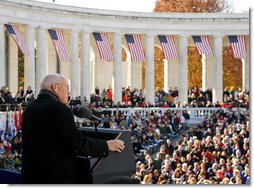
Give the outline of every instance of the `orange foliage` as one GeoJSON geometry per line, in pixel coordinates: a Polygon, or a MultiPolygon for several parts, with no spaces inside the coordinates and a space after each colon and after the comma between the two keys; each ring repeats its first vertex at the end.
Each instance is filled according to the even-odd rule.
{"type": "Polygon", "coordinates": [[[201,58],[196,47],[192,46],[189,46],[188,49],[188,87],[191,88],[195,86],[202,87],[202,65],[201,58]]]}
{"type": "Polygon", "coordinates": [[[155,4],[154,12],[177,12],[196,13],[208,13],[221,12],[226,9],[228,8],[225,0],[157,0],[155,4]]]}

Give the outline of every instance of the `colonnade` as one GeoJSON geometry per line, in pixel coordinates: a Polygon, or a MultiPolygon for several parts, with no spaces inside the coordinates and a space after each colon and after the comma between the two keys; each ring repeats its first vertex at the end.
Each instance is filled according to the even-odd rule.
{"type": "Polygon", "coordinates": [[[169,86],[177,86],[179,91],[179,101],[183,102],[188,100],[188,46],[194,44],[191,40],[191,36],[196,35],[208,35],[213,51],[213,55],[206,56],[202,54],[202,88],[213,88],[213,101],[222,101],[223,89],[223,46],[230,45],[225,42],[228,35],[246,35],[247,59],[243,60],[242,81],[244,90],[249,90],[249,14],[201,14],[137,13],[117,11],[97,10],[44,3],[25,0],[21,2],[17,0],[0,1],[0,86],[8,85],[11,89],[16,87],[10,85],[17,85],[17,48],[11,40],[8,47],[5,43],[5,29],[4,24],[10,24],[14,23],[20,25],[23,29],[22,33],[30,52],[30,55],[25,55],[24,69],[24,78],[25,88],[31,86],[37,96],[40,84],[43,78],[49,71],[48,65],[55,61],[51,58],[53,49],[51,43],[48,39],[48,29],[63,29],[68,42],[66,42],[69,50],[72,62],[71,63],[65,62],[60,64],[60,73],[68,76],[70,87],[71,96],[75,97],[80,95],[82,99],[84,96],[89,100],[92,89],[96,86],[110,79],[112,85],[114,102],[122,102],[122,88],[124,82],[133,88],[140,85],[142,79],[139,62],[132,63],[129,58],[127,62],[126,70],[123,70],[122,53],[122,48],[128,49],[124,37],[125,34],[141,34],[146,57],[145,88],[145,94],[146,100],[152,103],[154,102],[154,83],[155,79],[154,58],[154,46],[160,46],[156,35],[173,35],[175,39],[177,50],[180,56],[180,60],[164,60],[164,89],[168,90],[169,86]],[[106,70],[98,71],[97,67],[101,66],[98,53],[92,39],[92,32],[107,32],[110,36],[110,43],[113,47],[113,55],[114,59],[112,72],[108,73],[112,75],[111,79],[103,78],[102,72],[106,70]],[[91,49],[95,52],[95,57],[92,58],[91,49]],[[6,54],[6,47],[10,49],[9,54],[6,54]],[[123,75],[126,75],[127,82],[123,79],[123,75]],[[10,78],[7,84],[6,78],[10,78]],[[11,66],[7,69],[6,65],[11,66]]]}
{"type": "MultiPolygon", "coordinates": [[[[90,82],[91,78],[90,57],[91,31],[88,29],[82,31],[74,30],[70,31],[70,53],[72,61],[70,67],[70,80],[71,96],[75,97],[80,95],[89,99],[91,88],[90,82]],[[82,56],[79,57],[79,35],[81,32],[81,46],[82,56]],[[81,63],[79,67],[79,58],[81,63]]],[[[30,51],[30,55],[25,55],[24,74],[25,78],[25,86],[32,86],[32,89],[38,94],[40,84],[43,78],[47,73],[47,66],[46,64],[48,56],[47,27],[37,27],[36,60],[36,64],[35,61],[34,45],[35,39],[35,27],[31,26],[26,26],[26,42],[30,51]]],[[[164,59],[164,90],[167,91],[169,86],[168,82],[169,74],[172,77],[178,77],[179,100],[182,102],[187,101],[188,81],[188,39],[192,36],[184,35],[179,35],[179,50],[180,58],[178,62],[179,66],[179,70],[178,73],[169,72],[170,61],[164,59]]],[[[224,35],[213,35],[213,44],[212,44],[214,53],[213,58],[214,71],[213,82],[213,97],[214,101],[222,101],[223,87],[223,39],[224,35]]],[[[121,102],[122,96],[122,47],[123,33],[115,32],[113,36],[114,61],[113,66],[113,77],[112,81],[114,98],[114,102],[121,102]]],[[[155,34],[150,33],[145,35],[144,34],[145,40],[146,63],[145,84],[146,100],[153,103],[154,101],[154,80],[155,75],[154,70],[154,56],[155,34]]],[[[206,58],[210,56],[202,55],[202,88],[205,89],[207,84],[207,66],[206,58]]],[[[243,60],[243,67],[242,71],[243,79],[243,89],[248,89],[246,78],[250,78],[246,74],[246,67],[248,64],[248,60],[243,60]]],[[[1,43],[0,52],[1,61],[5,63],[5,48],[4,43],[1,43]]],[[[1,64],[1,85],[5,84],[4,80],[6,75],[4,64],[1,64]]],[[[0,40],[4,42],[4,25],[2,24],[0,28],[0,40]]]]}

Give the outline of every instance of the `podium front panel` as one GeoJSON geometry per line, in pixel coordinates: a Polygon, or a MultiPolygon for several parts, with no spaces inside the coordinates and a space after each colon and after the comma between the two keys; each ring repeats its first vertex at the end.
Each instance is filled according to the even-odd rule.
{"type": "Polygon", "coordinates": [[[119,139],[124,141],[125,145],[125,149],[121,153],[115,152],[109,152],[108,156],[104,158],[99,158],[83,157],[79,155],[77,156],[78,172],[79,173],[78,177],[79,183],[83,183],[92,184],[90,183],[98,184],[102,183],[106,180],[112,177],[119,176],[131,176],[135,173],[136,167],[133,149],[131,141],[131,136],[129,131],[118,130],[106,129],[98,129],[98,136],[93,128],[80,128],[80,130],[83,134],[92,138],[107,140],[112,140],[118,137],[119,139]]]}

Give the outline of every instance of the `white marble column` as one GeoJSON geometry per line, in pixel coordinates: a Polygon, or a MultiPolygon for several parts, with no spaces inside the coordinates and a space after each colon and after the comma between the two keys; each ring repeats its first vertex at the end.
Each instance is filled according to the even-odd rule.
{"type": "Polygon", "coordinates": [[[90,83],[90,87],[91,85],[90,90],[90,94],[95,93],[95,68],[96,68],[95,64],[95,60],[90,60],[90,70],[91,74],[90,77],[91,78],[90,83]]]}
{"type": "Polygon", "coordinates": [[[6,84],[6,64],[5,47],[5,38],[4,25],[1,21],[0,24],[0,87],[5,86],[6,84]]]}
{"type": "Polygon", "coordinates": [[[145,94],[146,101],[151,102],[149,103],[154,104],[154,35],[150,34],[147,34],[146,37],[146,72],[145,76],[146,80],[145,86],[146,90],[146,96],[145,94]]]}
{"type": "Polygon", "coordinates": [[[181,103],[182,105],[184,102],[188,102],[188,36],[182,35],[181,35],[179,40],[180,54],[179,71],[179,88],[178,86],[179,94],[179,100],[181,103]]]}
{"type": "Polygon", "coordinates": [[[34,44],[34,39],[35,39],[34,35],[34,31],[35,27],[30,25],[29,24],[26,28],[26,43],[28,47],[29,51],[29,55],[25,55],[24,70],[24,91],[26,91],[27,87],[30,85],[34,93],[35,91],[35,61],[34,44]]]}
{"type": "Polygon", "coordinates": [[[122,71],[121,81],[122,79],[122,87],[127,87],[127,79],[128,75],[127,77],[128,73],[128,65],[126,61],[124,61],[123,63],[122,61],[121,71],[122,69],[121,73],[122,71]]]}
{"type": "Polygon", "coordinates": [[[245,73],[242,73],[245,75],[242,77],[243,81],[242,86],[243,90],[249,91],[249,87],[250,75],[249,69],[250,71],[249,62],[249,36],[246,36],[246,46],[247,56],[245,62],[245,67],[242,69],[245,69],[245,73]]]}
{"type": "Polygon", "coordinates": [[[130,87],[129,86],[131,87],[131,63],[132,65],[131,60],[127,60],[126,62],[127,66],[127,75],[126,79],[127,79],[126,83],[126,87],[130,87]]]}
{"type": "Polygon", "coordinates": [[[70,78],[71,97],[75,98],[74,99],[80,95],[79,84],[79,70],[78,53],[78,31],[76,30],[72,30],[71,33],[70,47],[71,55],[70,78]]]}
{"type": "Polygon", "coordinates": [[[206,88],[212,89],[214,85],[213,81],[214,79],[214,57],[213,55],[210,55],[206,56],[206,83],[205,81],[206,85],[206,88]]]}
{"type": "Polygon", "coordinates": [[[204,54],[202,54],[201,63],[202,61],[202,91],[205,91],[207,87],[207,82],[206,84],[207,80],[207,75],[206,66],[207,68],[206,63],[206,55],[204,54]]]}
{"type": "Polygon", "coordinates": [[[142,62],[131,62],[131,86],[130,84],[132,91],[134,88],[141,89],[142,87],[142,62]]]}
{"type": "Polygon", "coordinates": [[[40,85],[43,79],[46,75],[47,73],[47,40],[46,33],[47,31],[45,27],[41,26],[38,29],[37,45],[37,49],[36,54],[37,54],[36,63],[36,86],[35,91],[36,97],[39,93],[40,89],[40,85]]]}
{"type": "Polygon", "coordinates": [[[241,58],[242,66],[242,90],[245,91],[246,87],[246,60],[242,59],[241,58]]]}
{"type": "Polygon", "coordinates": [[[164,61],[164,91],[167,93],[169,89],[168,82],[169,84],[168,80],[169,74],[168,67],[169,61],[166,59],[162,60],[164,61]]]}
{"type": "Polygon", "coordinates": [[[8,86],[11,92],[11,93],[16,94],[18,90],[18,47],[16,43],[11,36],[10,34],[9,36],[9,60],[8,79],[8,86]]]}
{"type": "Polygon", "coordinates": [[[82,33],[82,52],[81,69],[81,100],[83,100],[85,96],[88,102],[90,102],[90,87],[91,89],[90,80],[91,75],[90,66],[90,33],[88,30],[84,29],[82,33]]]}
{"type": "Polygon", "coordinates": [[[114,33],[114,55],[113,72],[114,81],[113,98],[115,103],[122,102],[122,34],[120,33],[114,33]]]}
{"type": "Polygon", "coordinates": [[[217,35],[219,36],[214,36],[214,80],[213,97],[213,102],[218,102],[216,101],[222,102],[223,96],[223,59],[222,51],[223,49],[223,36],[217,35]]]}
{"type": "Polygon", "coordinates": [[[170,87],[174,88],[178,86],[179,84],[179,79],[178,75],[179,71],[179,61],[177,58],[176,60],[172,59],[168,61],[168,74],[169,72],[168,77],[169,78],[168,85],[170,89],[170,87]]]}

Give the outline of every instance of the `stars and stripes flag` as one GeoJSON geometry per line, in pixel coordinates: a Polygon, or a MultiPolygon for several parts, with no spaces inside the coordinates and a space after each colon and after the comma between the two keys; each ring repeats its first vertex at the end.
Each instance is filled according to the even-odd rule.
{"type": "Polygon", "coordinates": [[[109,42],[107,33],[100,33],[94,32],[93,35],[94,37],[99,51],[100,57],[102,60],[111,61],[113,61],[113,56],[112,51],[110,47],[110,43],[109,42]]]}
{"type": "Polygon", "coordinates": [[[48,29],[48,31],[52,40],[54,46],[57,53],[58,57],[61,62],[63,61],[70,62],[71,60],[70,56],[65,43],[64,38],[63,30],[58,30],[48,29]]]}
{"type": "Polygon", "coordinates": [[[204,36],[192,36],[194,42],[196,47],[197,47],[199,54],[202,55],[202,54],[211,55],[213,54],[212,49],[210,45],[208,36],[206,35],[204,36]]]}
{"type": "Polygon", "coordinates": [[[126,34],[125,37],[128,45],[129,51],[130,49],[131,59],[133,61],[145,61],[145,57],[144,50],[142,45],[141,36],[140,34],[126,34]]]}
{"type": "Polygon", "coordinates": [[[244,35],[239,35],[237,36],[228,36],[231,46],[233,50],[234,57],[237,58],[246,60],[247,52],[246,50],[245,39],[244,35]]]}
{"type": "Polygon", "coordinates": [[[14,125],[16,128],[17,131],[19,127],[18,126],[18,119],[16,109],[16,108],[15,106],[13,118],[14,122],[14,125]]]}
{"type": "Polygon", "coordinates": [[[172,59],[179,59],[179,55],[176,48],[174,40],[174,37],[171,35],[158,35],[159,40],[161,44],[164,54],[165,59],[169,60],[172,59]]]}
{"type": "Polygon", "coordinates": [[[19,29],[18,25],[6,24],[4,24],[7,30],[14,40],[15,42],[18,46],[22,52],[23,54],[28,55],[29,55],[29,50],[24,40],[23,39],[19,29]]]}

